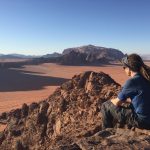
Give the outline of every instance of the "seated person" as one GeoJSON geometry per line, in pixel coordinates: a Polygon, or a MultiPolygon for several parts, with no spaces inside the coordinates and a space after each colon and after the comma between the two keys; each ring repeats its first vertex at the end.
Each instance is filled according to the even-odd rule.
{"type": "Polygon", "coordinates": [[[118,97],[114,99],[112,99],[103,103],[101,109],[103,124],[103,128],[110,128],[114,127],[114,122],[119,123],[119,124],[124,126],[125,124],[129,127],[135,127],[147,129],[150,129],[150,67],[144,64],[143,60],[142,59],[139,55],[135,54],[131,54],[123,58],[122,61],[123,66],[125,73],[131,78],[127,80],[122,89],[118,95],[118,97]],[[123,107],[124,102],[125,103],[130,103],[130,107],[123,107]],[[128,100],[130,99],[131,101],[128,100]]]}

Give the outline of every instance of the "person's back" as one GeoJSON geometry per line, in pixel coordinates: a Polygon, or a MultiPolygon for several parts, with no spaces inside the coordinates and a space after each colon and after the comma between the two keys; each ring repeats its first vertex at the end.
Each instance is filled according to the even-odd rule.
{"type": "Polygon", "coordinates": [[[135,111],[139,117],[140,118],[145,120],[145,121],[150,123],[150,82],[147,81],[142,75],[138,74],[136,75],[135,75],[133,79],[132,78],[133,82],[133,83],[135,87],[137,94],[134,95],[132,99],[132,103],[134,107],[135,111]]]}

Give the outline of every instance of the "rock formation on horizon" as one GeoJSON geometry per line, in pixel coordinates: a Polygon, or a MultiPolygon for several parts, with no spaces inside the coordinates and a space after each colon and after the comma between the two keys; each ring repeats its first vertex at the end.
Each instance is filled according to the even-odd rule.
{"type": "Polygon", "coordinates": [[[51,54],[49,54],[43,55],[42,58],[52,58],[61,57],[62,55],[62,54],[55,52],[51,54]]]}
{"type": "Polygon", "coordinates": [[[121,60],[124,55],[121,51],[116,49],[110,48],[101,47],[92,45],[86,45],[88,46],[84,46],[78,47],[65,49],[63,52],[63,56],[61,58],[60,64],[71,65],[80,65],[78,64],[84,65],[88,65],[103,64],[107,64],[112,61],[117,61],[121,60]]]}
{"type": "Polygon", "coordinates": [[[56,63],[62,65],[94,65],[100,65],[109,64],[113,62],[117,62],[117,61],[121,60],[124,55],[121,51],[116,49],[110,48],[101,47],[92,45],[86,45],[88,46],[84,46],[78,47],[65,49],[62,54],[56,53],[44,55],[41,57],[35,58],[21,62],[4,62],[6,63],[0,62],[0,67],[4,67],[8,68],[13,67],[20,67],[24,65],[36,65],[44,63],[56,63]]]}
{"type": "Polygon", "coordinates": [[[142,59],[146,61],[150,61],[150,54],[145,54],[141,55],[142,59]]]}
{"type": "Polygon", "coordinates": [[[150,149],[150,131],[146,130],[134,129],[128,129],[127,127],[123,129],[119,128],[118,127],[104,130],[101,130],[101,125],[102,123],[100,110],[101,108],[101,104],[106,101],[117,96],[118,93],[121,88],[121,86],[117,83],[108,75],[102,72],[97,73],[95,72],[89,71],[78,75],[76,75],[70,80],[63,84],[51,95],[47,99],[42,101],[38,103],[33,103],[30,105],[23,104],[22,108],[11,111],[0,115],[0,122],[7,125],[6,129],[0,133],[0,149],[7,150],[5,149],[24,150],[89,150],[112,149],[110,150],[123,149],[150,149]]]}

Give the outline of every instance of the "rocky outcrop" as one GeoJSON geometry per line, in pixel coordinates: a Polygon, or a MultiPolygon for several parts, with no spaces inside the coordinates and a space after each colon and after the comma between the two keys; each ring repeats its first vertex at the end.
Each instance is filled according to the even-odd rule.
{"type": "Polygon", "coordinates": [[[115,128],[117,129],[108,128],[108,129],[100,131],[94,135],[90,137],[87,137],[83,138],[77,142],[81,150],[89,150],[93,149],[98,150],[108,150],[106,149],[114,150],[118,150],[122,149],[129,150],[149,150],[150,148],[150,131],[146,130],[136,129],[130,130],[132,129],[127,129],[115,128]]]}
{"type": "Polygon", "coordinates": [[[0,122],[7,125],[6,129],[0,134],[0,149],[10,149],[25,150],[29,149],[44,150],[87,150],[93,149],[97,150],[102,149],[126,149],[147,148],[150,144],[150,132],[146,130],[128,129],[120,129],[118,128],[102,130],[100,125],[102,124],[100,111],[102,103],[116,96],[121,87],[108,75],[102,72],[97,73],[95,72],[89,71],[78,75],[75,75],[72,79],[65,83],[60,86],[49,98],[38,103],[33,103],[29,106],[25,104],[19,109],[14,110],[0,115],[0,122]]]}
{"type": "Polygon", "coordinates": [[[77,64],[75,65],[82,64],[94,65],[97,64],[107,64],[111,61],[116,61],[121,60],[121,58],[125,55],[122,52],[116,49],[100,47],[91,45],[87,45],[87,46],[78,47],[74,48],[70,48],[66,49],[63,51],[63,55],[61,59],[61,64],[73,64],[71,65],[77,64]]]}

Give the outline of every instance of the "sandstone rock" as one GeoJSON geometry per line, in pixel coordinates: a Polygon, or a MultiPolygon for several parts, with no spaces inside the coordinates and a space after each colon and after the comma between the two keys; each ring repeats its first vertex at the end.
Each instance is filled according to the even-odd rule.
{"type": "Polygon", "coordinates": [[[43,124],[47,123],[48,119],[47,121],[47,116],[46,115],[42,113],[38,113],[37,118],[37,124],[43,124]]]}
{"type": "Polygon", "coordinates": [[[44,100],[41,104],[40,109],[40,113],[46,114],[49,107],[49,103],[45,101],[44,100]]]}
{"type": "Polygon", "coordinates": [[[56,122],[55,129],[55,133],[56,135],[60,135],[61,133],[61,121],[59,120],[57,121],[56,122]]]}
{"type": "Polygon", "coordinates": [[[6,120],[7,118],[7,113],[6,112],[2,112],[4,113],[0,114],[0,120],[6,120]]]}
{"type": "Polygon", "coordinates": [[[21,113],[22,111],[22,116],[25,117],[28,115],[29,108],[27,104],[23,104],[22,106],[21,113]]]}
{"type": "Polygon", "coordinates": [[[68,91],[66,90],[71,90],[73,88],[73,84],[71,80],[61,85],[61,87],[62,89],[68,91]]]}
{"type": "Polygon", "coordinates": [[[38,107],[38,104],[34,102],[29,106],[29,111],[31,112],[38,107]]]}
{"type": "Polygon", "coordinates": [[[5,140],[5,136],[3,132],[0,132],[0,143],[1,145],[4,140],[5,140]]]}
{"type": "Polygon", "coordinates": [[[15,109],[17,110],[12,110],[9,114],[10,117],[15,117],[13,118],[20,119],[21,117],[21,109],[15,109]]]}
{"type": "Polygon", "coordinates": [[[15,149],[16,150],[29,150],[29,149],[26,145],[25,147],[19,139],[17,142],[16,140],[15,149]]]}
{"type": "MultiPolygon", "coordinates": [[[[95,150],[104,149],[109,149],[113,150],[120,149],[130,149],[128,150],[133,149],[149,149],[150,147],[150,143],[149,138],[150,138],[147,134],[143,134],[139,139],[139,134],[137,137],[136,132],[135,132],[128,129],[119,129],[119,132],[118,129],[110,129],[112,128],[104,130],[103,130],[90,137],[86,138],[84,138],[81,140],[77,142],[79,146],[83,149],[97,149],[95,150]],[[131,132],[134,132],[134,134],[131,134],[131,132]]],[[[139,129],[141,132],[143,131],[139,129]]],[[[149,132],[150,132],[150,131],[146,131],[149,132]]]]}
{"type": "Polygon", "coordinates": [[[150,145],[150,131],[146,130],[136,129],[131,128],[131,129],[126,128],[122,129],[118,128],[102,130],[101,127],[102,121],[100,111],[102,103],[112,98],[116,97],[118,93],[121,88],[121,86],[117,83],[108,75],[102,72],[97,73],[95,72],[89,71],[75,76],[69,81],[63,84],[63,85],[56,89],[56,91],[45,100],[38,103],[33,103],[28,106],[24,104],[21,109],[12,110],[8,113],[4,113],[0,118],[0,121],[5,119],[7,123],[7,126],[0,136],[0,149],[6,150],[11,149],[18,149],[25,150],[23,149],[56,150],[92,150],[109,149],[113,150],[118,149],[148,149],[150,145]]]}
{"type": "Polygon", "coordinates": [[[66,111],[67,109],[68,102],[64,99],[61,99],[60,106],[60,112],[62,113],[66,111]]]}
{"type": "Polygon", "coordinates": [[[21,130],[11,130],[11,136],[15,136],[16,137],[21,135],[21,130]]]}

